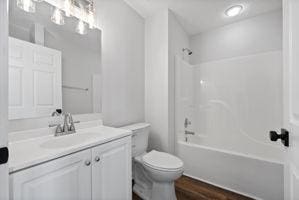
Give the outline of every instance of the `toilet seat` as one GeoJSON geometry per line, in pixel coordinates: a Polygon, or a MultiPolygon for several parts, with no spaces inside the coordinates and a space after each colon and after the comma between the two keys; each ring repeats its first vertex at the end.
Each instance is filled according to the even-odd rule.
{"type": "Polygon", "coordinates": [[[143,156],[142,157],[143,164],[153,169],[161,171],[178,171],[182,170],[183,166],[183,162],[178,158],[177,157],[170,154],[163,152],[159,152],[154,150],[148,153],[143,156]]]}

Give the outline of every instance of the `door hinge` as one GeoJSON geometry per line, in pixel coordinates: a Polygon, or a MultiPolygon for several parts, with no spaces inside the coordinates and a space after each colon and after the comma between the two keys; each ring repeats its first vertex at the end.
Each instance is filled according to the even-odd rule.
{"type": "Polygon", "coordinates": [[[9,158],[9,151],[7,147],[2,147],[4,148],[0,148],[0,165],[3,164],[7,163],[9,158]]]}

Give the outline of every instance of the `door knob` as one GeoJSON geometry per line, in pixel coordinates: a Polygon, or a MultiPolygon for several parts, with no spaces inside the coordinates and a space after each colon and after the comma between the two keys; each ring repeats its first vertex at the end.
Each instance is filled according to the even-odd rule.
{"type": "Polygon", "coordinates": [[[88,160],[86,160],[85,163],[86,166],[90,166],[91,162],[88,160]]]}
{"type": "Polygon", "coordinates": [[[289,132],[285,129],[281,129],[281,134],[279,134],[275,131],[270,131],[270,135],[269,133],[270,139],[272,141],[278,141],[276,140],[281,139],[281,142],[285,145],[283,146],[289,147],[289,132]]]}
{"type": "Polygon", "coordinates": [[[8,161],[9,155],[9,151],[7,147],[3,147],[5,148],[0,148],[0,165],[3,164],[7,163],[8,161]]]}

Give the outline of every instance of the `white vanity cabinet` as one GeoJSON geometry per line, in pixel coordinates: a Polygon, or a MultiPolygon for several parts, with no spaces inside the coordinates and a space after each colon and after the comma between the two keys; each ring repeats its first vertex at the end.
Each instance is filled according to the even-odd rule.
{"type": "Polygon", "coordinates": [[[98,146],[75,153],[35,166],[19,171],[15,172],[10,175],[10,199],[13,200],[131,200],[131,137],[125,137],[98,146]]]}
{"type": "Polygon", "coordinates": [[[95,163],[92,167],[92,200],[132,200],[131,181],[131,165],[131,144],[122,140],[93,148],[92,151],[93,158],[95,163]]]}
{"type": "Polygon", "coordinates": [[[86,150],[81,152],[80,152],[58,159],[33,167],[14,173],[10,175],[10,198],[14,200],[68,200],[91,199],[91,178],[92,176],[91,165],[86,165],[86,162],[91,161],[91,150],[86,150]]]}

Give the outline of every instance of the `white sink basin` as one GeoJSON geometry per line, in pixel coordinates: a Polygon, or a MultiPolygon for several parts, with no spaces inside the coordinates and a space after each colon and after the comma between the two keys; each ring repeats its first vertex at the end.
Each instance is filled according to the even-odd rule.
{"type": "Polygon", "coordinates": [[[79,134],[77,133],[76,133],[64,136],[53,137],[55,138],[46,141],[41,144],[40,147],[50,149],[61,148],[65,148],[73,146],[79,145],[100,135],[100,133],[83,133],[79,134]]]}

